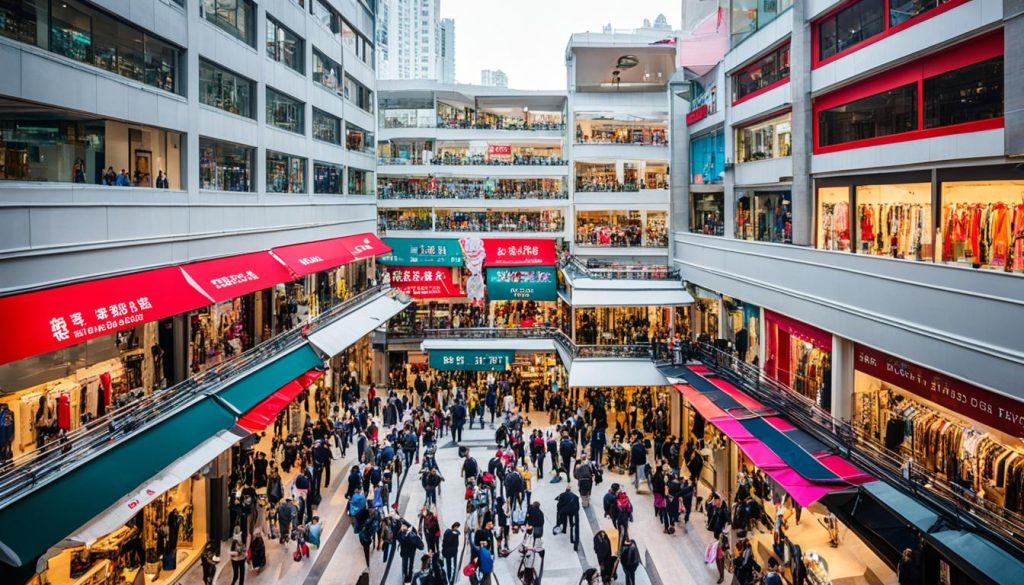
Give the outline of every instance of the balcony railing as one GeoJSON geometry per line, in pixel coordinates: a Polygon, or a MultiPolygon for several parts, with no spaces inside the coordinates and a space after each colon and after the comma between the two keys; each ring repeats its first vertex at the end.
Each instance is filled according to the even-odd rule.
{"type": "Polygon", "coordinates": [[[759,368],[705,343],[691,343],[688,353],[698,358],[723,378],[728,378],[765,405],[784,414],[801,428],[832,449],[850,460],[872,475],[893,485],[902,486],[920,499],[930,503],[960,524],[967,524],[970,529],[983,531],[994,543],[1012,547],[1011,553],[1018,555],[1024,554],[1024,516],[1008,510],[961,486],[954,484],[912,461],[904,461],[849,422],[835,418],[820,409],[815,403],[792,388],[769,377],[759,368]]]}
{"type": "Polygon", "coordinates": [[[592,345],[576,345],[561,329],[550,327],[534,327],[530,328],[475,328],[453,329],[426,329],[423,334],[425,338],[458,339],[519,339],[523,338],[540,339],[551,339],[560,345],[573,359],[603,358],[650,359],[654,357],[652,346],[648,344],[592,345]]]}
{"type": "Polygon", "coordinates": [[[584,262],[576,257],[568,257],[560,263],[561,269],[575,278],[586,278],[604,280],[657,280],[680,281],[681,277],[678,269],[667,265],[619,265],[615,264],[593,265],[584,262]]]}
{"type": "MultiPolygon", "coordinates": [[[[40,484],[58,478],[64,472],[81,464],[140,430],[177,412],[201,396],[211,394],[255,370],[257,366],[277,355],[300,347],[304,342],[302,327],[296,327],[171,387],[156,391],[140,400],[116,409],[67,434],[59,440],[22,455],[7,463],[0,473],[0,508],[8,505],[40,484]]],[[[345,300],[339,300],[313,319],[307,332],[318,329],[332,322],[341,315],[385,290],[383,285],[378,285],[345,300]]]]}
{"type": "Polygon", "coordinates": [[[379,188],[379,199],[390,200],[440,199],[461,200],[526,200],[530,199],[549,200],[559,200],[568,198],[568,193],[564,191],[494,191],[486,192],[482,190],[426,191],[409,192],[405,191],[398,191],[386,188],[379,188]]]}

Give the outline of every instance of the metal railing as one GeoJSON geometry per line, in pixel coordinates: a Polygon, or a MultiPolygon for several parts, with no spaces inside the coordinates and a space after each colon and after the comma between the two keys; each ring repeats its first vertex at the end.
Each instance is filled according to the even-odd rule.
{"type": "Polygon", "coordinates": [[[300,326],[283,333],[173,386],[158,390],[143,398],[112,411],[67,434],[60,439],[23,454],[9,462],[0,471],[0,508],[5,507],[44,483],[54,479],[138,431],[177,412],[195,400],[220,390],[230,382],[251,373],[255,366],[287,351],[299,348],[304,342],[304,335],[331,323],[335,318],[384,291],[384,285],[377,285],[350,298],[331,305],[310,322],[310,328],[306,331],[300,326]]]}
{"type": "Polygon", "coordinates": [[[551,339],[557,343],[574,359],[610,358],[633,359],[652,359],[653,351],[651,344],[631,344],[583,345],[576,344],[560,329],[552,327],[512,328],[497,328],[482,327],[478,328],[446,329],[425,329],[424,338],[493,339],[515,339],[519,338],[542,339],[551,339]]]}
{"type": "Polygon", "coordinates": [[[620,265],[592,266],[580,260],[576,257],[569,257],[562,260],[560,264],[561,268],[573,277],[606,280],[672,280],[681,281],[679,269],[666,265],[620,265]]]}
{"type": "Polygon", "coordinates": [[[901,486],[940,510],[960,528],[983,533],[995,543],[1010,547],[1015,555],[1024,554],[1024,517],[938,475],[913,461],[907,462],[883,447],[862,430],[821,410],[814,401],[804,396],[792,388],[769,377],[759,368],[743,361],[709,344],[696,342],[691,344],[691,352],[719,376],[732,382],[767,406],[781,413],[835,452],[842,455],[872,475],[893,485],[901,486]]]}

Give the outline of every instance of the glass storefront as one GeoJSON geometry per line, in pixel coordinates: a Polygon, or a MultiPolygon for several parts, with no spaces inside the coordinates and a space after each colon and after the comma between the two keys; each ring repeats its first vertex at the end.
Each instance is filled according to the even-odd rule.
{"type": "MultiPolygon", "coordinates": [[[[313,54],[313,78],[314,82],[320,85],[338,95],[342,95],[342,69],[340,65],[318,51],[314,49],[313,54]]],[[[316,0],[315,4],[320,4],[320,0],[316,0]]]]}
{"type": "Polygon", "coordinates": [[[180,93],[177,76],[182,50],[124,21],[76,0],[50,1],[46,0],[5,1],[0,7],[0,34],[21,42],[31,44],[75,60],[166,91],[180,93]]]}
{"type": "Polygon", "coordinates": [[[235,114],[255,119],[255,82],[239,76],[204,59],[200,59],[199,70],[200,102],[207,105],[235,114]]]}
{"type": "Polygon", "coordinates": [[[373,195],[373,172],[355,168],[349,166],[348,171],[348,194],[373,195]]]}
{"type": "Polygon", "coordinates": [[[435,112],[433,98],[392,97],[390,98],[381,98],[379,105],[379,123],[381,128],[434,128],[437,124],[437,116],[435,112]]]}
{"type": "Polygon", "coordinates": [[[361,109],[372,114],[374,109],[373,100],[373,92],[347,74],[344,77],[343,94],[345,98],[361,109]]]}
{"type": "Polygon", "coordinates": [[[252,178],[255,167],[255,148],[247,146],[200,137],[200,189],[240,192],[254,192],[255,184],[252,178]]]}
{"type": "Polygon", "coordinates": [[[564,231],[564,217],[561,209],[539,209],[475,210],[443,209],[438,208],[436,212],[435,230],[447,232],[543,232],[545,233],[564,231]]]}
{"type": "Polygon", "coordinates": [[[841,251],[851,251],[852,247],[851,215],[850,208],[850,187],[822,187],[818,189],[817,206],[818,221],[816,239],[816,245],[818,249],[841,251]]]}
{"type": "Polygon", "coordinates": [[[738,359],[748,363],[759,364],[759,358],[761,310],[758,306],[728,297],[722,297],[726,315],[725,320],[726,325],[725,329],[726,337],[731,343],[738,359]]]}
{"type": "Polygon", "coordinates": [[[304,75],[304,40],[269,16],[266,22],[266,53],[267,57],[284,65],[304,75]]]}
{"type": "Polygon", "coordinates": [[[427,231],[433,229],[433,215],[430,208],[408,208],[404,209],[382,209],[378,210],[378,221],[381,231],[385,232],[389,230],[404,230],[427,231]]]}
{"type": "Polygon", "coordinates": [[[791,388],[811,400],[826,412],[831,410],[832,335],[827,332],[771,311],[765,310],[765,355],[764,370],[766,375],[791,388]]]}
{"type": "Polygon", "coordinates": [[[207,20],[228,33],[255,48],[256,16],[255,4],[250,0],[200,0],[200,14],[207,20]]]}
{"type": "Polygon", "coordinates": [[[671,307],[638,306],[636,307],[608,307],[574,308],[576,329],[574,333],[575,343],[582,345],[622,345],[650,343],[654,340],[664,339],[669,335],[671,307]]]}
{"type": "Polygon", "coordinates": [[[774,20],[783,12],[792,6],[792,0],[731,0],[731,46],[736,46],[755,32],[774,20]]]}
{"type": "Polygon", "coordinates": [[[567,161],[562,158],[562,150],[561,146],[534,145],[479,144],[475,142],[463,141],[438,144],[436,154],[429,162],[434,165],[527,165],[550,166],[566,165],[567,161]]]}
{"type": "Polygon", "coordinates": [[[790,191],[748,191],[738,190],[735,215],[736,229],[735,237],[739,239],[778,243],[792,243],[792,208],[790,191]]]}
{"type": "Polygon", "coordinates": [[[266,92],[266,122],[271,126],[299,134],[304,134],[305,130],[304,121],[304,103],[267,87],[266,92]]]}
{"type": "Polygon", "coordinates": [[[855,190],[857,205],[857,240],[859,244],[858,253],[904,259],[919,260],[934,258],[931,195],[931,183],[907,183],[909,184],[857,186],[855,190]]]}
{"type": "Polygon", "coordinates": [[[623,144],[668,146],[666,114],[627,116],[617,117],[602,113],[576,112],[575,142],[579,144],[623,144]]]}
{"type": "Polygon", "coordinates": [[[733,101],[735,102],[763,89],[767,88],[789,78],[790,66],[790,47],[787,43],[764,56],[732,75],[733,101]]]}
{"type": "Polygon", "coordinates": [[[316,161],[314,163],[314,194],[319,194],[342,195],[344,184],[344,166],[316,161]]]}
{"type": "Polygon", "coordinates": [[[266,188],[268,193],[306,193],[305,179],[306,173],[306,159],[304,158],[273,151],[267,150],[266,161],[266,188]]]}
{"type": "Polygon", "coordinates": [[[691,184],[699,185],[710,184],[719,184],[723,182],[725,158],[725,151],[724,134],[720,131],[716,131],[710,135],[692,140],[690,144],[690,172],[691,184]]]}
{"type": "Polygon", "coordinates": [[[187,358],[190,373],[195,375],[236,356],[251,348],[255,342],[255,294],[251,294],[212,305],[189,313],[189,340],[187,358]]]}
{"type": "Polygon", "coordinates": [[[940,187],[941,221],[939,232],[941,238],[941,261],[988,269],[1024,274],[1024,179],[1011,180],[944,181],[940,187]]]}
{"type": "Polygon", "coordinates": [[[791,122],[791,113],[787,113],[781,116],[736,129],[736,159],[738,163],[786,157],[790,156],[792,147],[791,122]]]}
{"type": "Polygon", "coordinates": [[[374,133],[363,129],[346,121],[346,148],[349,150],[373,154],[375,150],[374,133]]]}
{"type": "Polygon", "coordinates": [[[662,211],[640,210],[612,210],[610,211],[577,211],[576,216],[576,244],[589,247],[666,247],[668,243],[667,220],[667,213],[662,211]]]}
{"type": "Polygon", "coordinates": [[[313,138],[317,140],[339,145],[341,144],[341,120],[334,116],[313,107],[313,138]]]}
{"type": "Polygon", "coordinates": [[[815,23],[815,33],[818,39],[818,60],[823,60],[852,48],[890,28],[895,27],[948,3],[941,0],[894,0],[887,2],[880,0],[860,0],[815,23]],[[888,8],[888,19],[885,15],[888,8]]]}
{"type": "Polygon", "coordinates": [[[699,233],[720,236],[724,236],[724,192],[691,192],[690,224],[689,229],[691,233],[699,233]]]}
{"type": "Polygon", "coordinates": [[[20,102],[0,99],[0,180],[79,183],[113,186],[155,187],[161,172],[168,180],[168,189],[182,189],[181,183],[183,155],[182,134],[150,127],[109,120],[94,119],[67,111],[20,102]]]}

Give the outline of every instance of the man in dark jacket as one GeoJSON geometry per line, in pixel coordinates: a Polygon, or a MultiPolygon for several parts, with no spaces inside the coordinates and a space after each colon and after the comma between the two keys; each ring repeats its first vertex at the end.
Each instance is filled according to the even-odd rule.
{"type": "Polygon", "coordinates": [[[495,421],[495,415],[497,407],[497,393],[495,388],[492,384],[486,393],[485,400],[486,407],[490,414],[490,422],[492,425],[492,429],[495,421]]]}
{"type": "Polygon", "coordinates": [[[647,465],[646,448],[638,436],[633,442],[630,449],[630,473],[634,476],[633,483],[634,487],[639,491],[639,486],[642,479],[646,477],[646,463],[647,465]]]}
{"type": "Polygon", "coordinates": [[[457,556],[459,551],[460,535],[460,523],[454,522],[451,527],[445,531],[442,537],[441,552],[445,565],[445,571],[448,583],[455,583],[457,567],[457,556]]]}
{"type": "Polygon", "coordinates": [[[526,525],[532,529],[534,537],[539,541],[543,537],[544,515],[540,507],[540,502],[533,502],[527,510],[526,517],[526,525]]]}
{"type": "MultiPolygon", "coordinates": [[[[552,533],[568,533],[570,537],[570,542],[576,545],[578,540],[578,525],[580,506],[580,501],[578,496],[572,492],[570,486],[567,485],[565,491],[555,498],[557,504],[556,508],[557,524],[552,533]]],[[[574,546],[574,550],[578,547],[574,546]]]]}
{"type": "Polygon", "coordinates": [[[686,479],[683,479],[679,496],[682,503],[683,511],[683,524],[688,523],[692,508],[693,500],[696,491],[693,483],[686,479]]]}
{"type": "Polygon", "coordinates": [[[461,442],[462,438],[462,432],[466,421],[467,411],[464,402],[460,400],[451,409],[451,425],[453,433],[453,438],[456,443],[461,442]]]}
{"type": "Polygon", "coordinates": [[[471,479],[475,481],[478,477],[479,473],[479,466],[476,460],[472,456],[467,454],[462,467],[462,475],[467,485],[471,479]]]}
{"type": "Polygon", "coordinates": [[[731,522],[730,513],[728,505],[719,494],[715,494],[712,500],[708,505],[707,518],[707,529],[712,532],[717,541],[725,528],[731,522]]]}
{"type": "Polygon", "coordinates": [[[424,543],[417,533],[415,528],[404,523],[401,527],[398,539],[399,547],[399,553],[402,560],[403,583],[412,583],[415,566],[415,559],[417,551],[424,549],[424,543]]]}
{"type": "Polygon", "coordinates": [[[614,527],[618,530],[616,505],[617,499],[617,495],[620,489],[620,485],[617,483],[612,483],[608,491],[603,498],[603,508],[605,517],[610,518],[614,527]]]}
{"type": "Polygon", "coordinates": [[[572,462],[576,453],[576,445],[568,433],[563,432],[562,438],[559,444],[559,456],[561,467],[557,472],[556,477],[560,477],[561,473],[565,473],[567,482],[571,483],[572,462]]]}
{"type": "Polygon", "coordinates": [[[574,472],[574,476],[578,482],[580,495],[583,507],[589,507],[589,502],[594,480],[595,469],[592,463],[587,458],[585,453],[583,458],[577,462],[574,472]]]}
{"type": "Polygon", "coordinates": [[[513,468],[505,476],[503,484],[507,501],[511,510],[518,508],[522,503],[523,494],[525,490],[525,481],[522,476],[517,470],[513,468]]]}
{"type": "Polygon", "coordinates": [[[630,537],[626,536],[620,549],[619,560],[620,564],[623,568],[625,575],[625,585],[635,585],[636,582],[635,577],[636,572],[640,564],[640,554],[637,545],[630,537]]]}
{"type": "Polygon", "coordinates": [[[613,572],[615,559],[612,553],[611,543],[610,539],[605,531],[601,530],[594,537],[594,550],[599,566],[602,579],[602,583],[611,583],[614,578],[613,572]]]}

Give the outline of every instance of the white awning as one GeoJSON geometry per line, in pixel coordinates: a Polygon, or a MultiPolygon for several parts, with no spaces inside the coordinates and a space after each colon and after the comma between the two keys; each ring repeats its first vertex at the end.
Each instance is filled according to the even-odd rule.
{"type": "Polygon", "coordinates": [[[569,374],[568,387],[613,387],[636,386],[659,386],[668,385],[668,381],[664,375],[660,373],[651,361],[646,359],[577,359],[572,362],[569,374]]]}
{"type": "Polygon", "coordinates": [[[693,304],[694,300],[690,294],[680,287],[675,289],[638,290],[634,289],[589,289],[573,288],[571,295],[572,307],[632,306],[672,306],[693,304]]]}
{"type": "Polygon", "coordinates": [[[389,319],[403,310],[412,302],[401,301],[389,295],[384,295],[373,300],[333,323],[308,335],[309,342],[325,354],[332,357],[339,354],[367,334],[385,324],[389,319]]]}
{"type": "Polygon", "coordinates": [[[52,547],[38,561],[37,568],[65,548],[90,544],[121,527],[146,506],[168,490],[180,484],[219,455],[250,434],[247,430],[237,427],[222,431],[211,437],[184,455],[84,525],[77,531],[52,547]]]}
{"type": "Polygon", "coordinates": [[[556,350],[555,343],[551,338],[538,338],[534,339],[528,338],[485,338],[479,339],[466,338],[462,339],[425,339],[421,344],[422,351],[439,350],[508,350],[524,352],[552,352],[556,350]]]}

